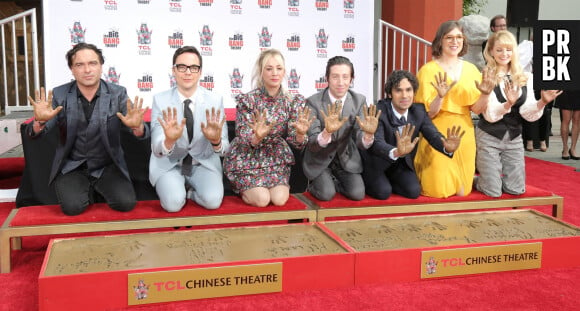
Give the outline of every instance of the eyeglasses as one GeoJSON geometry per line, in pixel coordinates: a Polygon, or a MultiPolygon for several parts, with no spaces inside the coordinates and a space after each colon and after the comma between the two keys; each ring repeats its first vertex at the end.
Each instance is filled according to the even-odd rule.
{"type": "Polygon", "coordinates": [[[464,39],[465,38],[461,35],[455,35],[457,36],[448,35],[450,36],[445,36],[444,39],[449,42],[453,42],[454,40],[459,41],[463,41],[464,39]]]}
{"type": "Polygon", "coordinates": [[[198,65],[188,65],[190,66],[183,64],[175,64],[174,66],[178,72],[184,73],[189,69],[191,73],[197,73],[200,71],[201,67],[198,65]]]}

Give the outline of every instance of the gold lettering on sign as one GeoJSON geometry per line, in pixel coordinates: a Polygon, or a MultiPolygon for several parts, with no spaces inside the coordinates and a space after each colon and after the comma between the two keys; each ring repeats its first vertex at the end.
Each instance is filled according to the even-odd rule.
{"type": "Polygon", "coordinates": [[[475,247],[425,251],[422,252],[421,271],[421,278],[429,278],[462,275],[516,270],[533,269],[541,268],[542,254],[542,242],[530,243],[475,247]]]}
{"type": "Polygon", "coordinates": [[[268,263],[264,264],[229,266],[208,268],[187,269],[179,270],[128,274],[128,304],[133,305],[186,300],[229,296],[278,292],[282,291],[282,263],[268,263]]]}

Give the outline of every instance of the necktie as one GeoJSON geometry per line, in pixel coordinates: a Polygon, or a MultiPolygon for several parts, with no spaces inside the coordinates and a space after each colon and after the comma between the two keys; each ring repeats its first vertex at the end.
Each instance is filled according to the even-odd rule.
{"type": "MultiPolygon", "coordinates": [[[[334,140],[338,139],[338,134],[339,130],[338,130],[333,133],[332,134],[332,139],[334,140]]],[[[338,109],[338,106],[342,104],[342,100],[341,99],[337,99],[335,102],[335,107],[336,105],[338,109]]],[[[339,118],[342,116],[342,108],[344,107],[340,107],[340,111],[338,112],[339,118]]]]}
{"type": "MultiPolygon", "coordinates": [[[[189,106],[191,99],[187,99],[183,102],[185,107],[183,108],[184,114],[186,121],[186,126],[189,139],[189,142],[191,142],[193,137],[193,115],[189,106]]],[[[192,156],[188,153],[186,157],[183,159],[182,166],[181,170],[183,175],[188,176],[192,176],[192,156]]]]}
{"type": "Polygon", "coordinates": [[[406,124],[407,122],[405,117],[403,114],[400,119],[403,124],[406,124]]]}
{"type": "Polygon", "coordinates": [[[192,101],[190,99],[186,99],[183,103],[184,103],[184,116],[186,120],[186,126],[189,139],[190,143],[193,137],[193,115],[189,105],[192,101]]]}

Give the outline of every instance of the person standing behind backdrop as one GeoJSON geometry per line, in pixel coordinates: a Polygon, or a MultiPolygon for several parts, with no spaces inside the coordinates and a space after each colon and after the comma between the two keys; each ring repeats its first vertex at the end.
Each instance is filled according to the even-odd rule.
{"type": "MultiPolygon", "coordinates": [[[[490,29],[492,33],[492,34],[498,31],[507,29],[507,20],[505,16],[501,15],[495,15],[490,21],[490,29]]],[[[482,54],[485,50],[486,46],[488,40],[484,40],[482,44],[482,54]]]]}
{"type": "Polygon", "coordinates": [[[240,194],[243,201],[250,205],[264,207],[271,203],[278,206],[284,205],[289,198],[290,187],[289,182],[291,167],[295,161],[294,156],[289,144],[300,150],[306,145],[308,139],[306,133],[312,121],[309,108],[304,107],[304,97],[299,94],[293,96],[285,91],[282,85],[285,75],[285,64],[283,56],[278,50],[269,49],[262,51],[254,67],[253,80],[256,88],[250,92],[236,96],[237,107],[236,122],[236,137],[232,142],[231,150],[225,158],[224,163],[225,174],[231,183],[233,191],[240,194]]]}
{"type": "Polygon", "coordinates": [[[476,189],[491,197],[499,197],[504,192],[516,195],[525,193],[525,169],[524,150],[522,138],[522,120],[535,121],[542,116],[544,106],[556,98],[562,91],[541,91],[541,99],[537,102],[533,90],[533,83],[531,74],[523,71],[518,59],[518,47],[515,37],[507,30],[495,32],[490,38],[484,54],[489,68],[496,73],[495,79],[496,85],[481,119],[478,122],[476,131],[477,153],[477,168],[480,174],[476,183],[476,189]]]}
{"type": "Polygon", "coordinates": [[[475,159],[476,151],[474,129],[471,112],[479,114],[484,110],[490,94],[494,85],[493,75],[486,71],[481,74],[474,65],[459,58],[467,52],[467,41],[461,27],[457,21],[447,21],[439,26],[432,44],[432,55],[434,59],[422,66],[418,74],[419,88],[415,98],[415,102],[424,104],[429,116],[437,128],[441,132],[452,126],[459,126],[466,131],[459,147],[451,158],[433,149],[426,140],[420,140],[414,164],[421,184],[422,194],[429,197],[443,198],[455,195],[463,196],[471,193],[475,169],[475,159]]]}
{"type": "Polygon", "coordinates": [[[560,96],[556,102],[555,107],[559,108],[561,117],[561,125],[560,132],[563,146],[562,155],[562,160],[567,160],[571,159],[576,160],[580,160],[580,158],[576,152],[576,147],[580,133],[580,91],[576,90],[572,91],[567,91],[561,96],[560,96]],[[572,139],[569,146],[568,144],[568,138],[572,139]],[[572,137],[568,137],[570,133],[572,137]],[[571,128],[569,127],[571,122],[571,128]]]}
{"type": "Polygon", "coordinates": [[[152,116],[152,135],[151,144],[152,150],[149,168],[149,178],[157,193],[162,207],[169,212],[179,212],[189,198],[207,209],[216,209],[220,207],[224,193],[222,168],[220,159],[229,149],[229,143],[222,97],[198,85],[202,72],[202,58],[198,50],[192,46],[184,46],[174,51],[172,70],[176,83],[175,87],[155,95],[153,99],[152,116]]]}

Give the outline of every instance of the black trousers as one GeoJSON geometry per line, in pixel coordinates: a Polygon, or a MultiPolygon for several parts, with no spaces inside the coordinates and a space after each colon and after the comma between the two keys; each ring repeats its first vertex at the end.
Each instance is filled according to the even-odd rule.
{"type": "Polygon", "coordinates": [[[136,203],[136,197],[132,182],[126,178],[118,168],[113,164],[105,167],[103,172],[99,178],[91,177],[85,165],[79,168],[66,174],[62,174],[56,177],[54,183],[58,201],[64,214],[71,216],[80,214],[85,211],[88,205],[95,202],[95,193],[100,194],[108,205],[113,209],[118,211],[125,212],[132,210],[136,203]]]}
{"type": "Polygon", "coordinates": [[[420,184],[418,179],[416,173],[403,163],[404,159],[399,159],[384,170],[376,169],[365,169],[362,175],[365,185],[366,193],[370,196],[376,199],[383,200],[388,199],[393,192],[407,198],[415,199],[419,197],[421,190],[420,184]]]}

